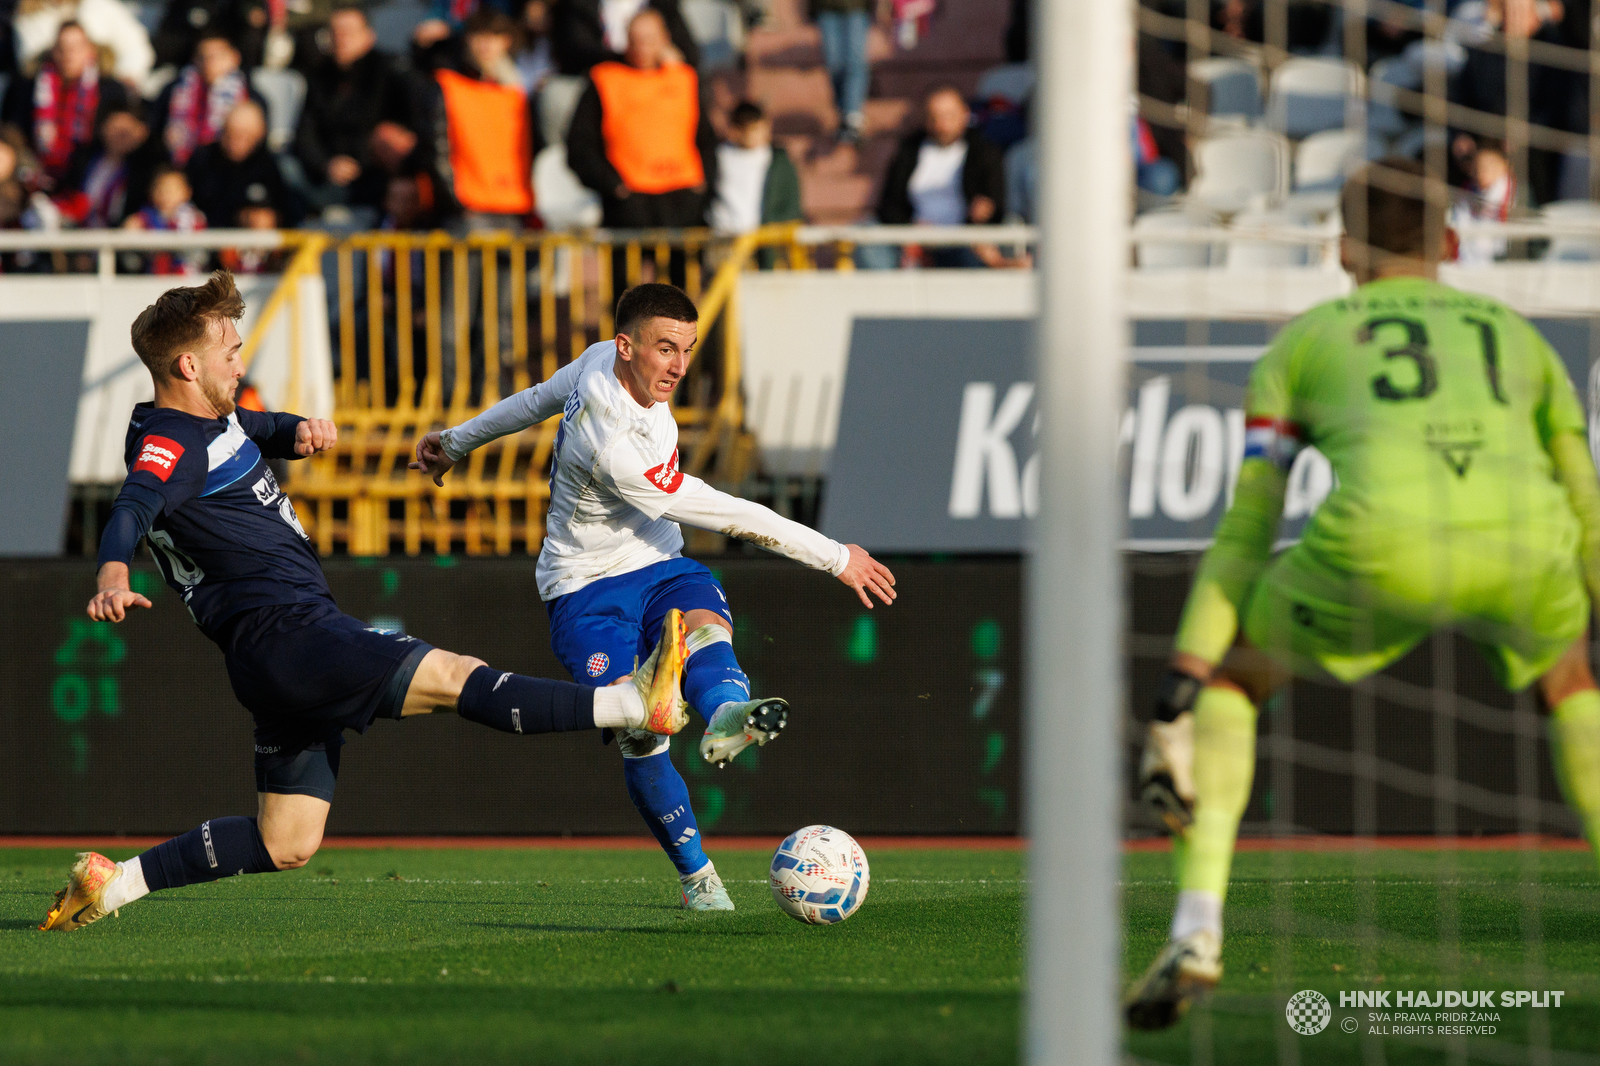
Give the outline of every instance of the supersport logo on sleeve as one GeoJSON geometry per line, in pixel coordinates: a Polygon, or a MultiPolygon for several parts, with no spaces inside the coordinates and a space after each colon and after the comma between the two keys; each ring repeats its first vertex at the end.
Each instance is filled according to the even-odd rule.
{"type": "Polygon", "coordinates": [[[683,483],[684,475],[679,469],[679,451],[674,447],[671,459],[667,462],[645,471],[645,476],[655,487],[668,494],[676,493],[683,483]]]}
{"type": "Polygon", "coordinates": [[[152,474],[163,482],[168,480],[185,450],[183,445],[167,437],[152,434],[144,438],[139,454],[131,467],[131,471],[144,471],[152,474]]]}

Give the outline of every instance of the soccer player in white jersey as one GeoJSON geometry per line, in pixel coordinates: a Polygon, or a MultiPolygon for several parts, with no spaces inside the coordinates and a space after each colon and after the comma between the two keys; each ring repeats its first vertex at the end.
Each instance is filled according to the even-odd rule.
{"type": "MultiPolygon", "coordinates": [[[[687,295],[671,285],[647,284],[628,289],[616,307],[616,339],[594,345],[548,380],[508,398],[462,425],[420,438],[412,465],[442,483],[443,474],[474,448],[562,415],[554,450],[547,532],[537,565],[538,588],[549,613],[553,651],[575,678],[602,685],[624,677],[646,653],[668,610],[684,612],[690,654],[683,681],[686,698],[708,723],[699,751],[706,760],[722,766],[751,744],[765,745],[787,724],[787,704],[780,698],[754,698],[732,650],[732,614],[720,584],[702,564],[682,557],[680,522],[747,540],[839,578],[871,609],[873,595],[888,605],[896,598],[893,574],[857,545],[842,545],[759,504],[728,495],[679,470],[677,426],[668,402],[687,370],[696,343],[698,312],[687,295]]],[[[684,906],[697,910],[730,910],[734,907],[702,844],[686,785],[669,758],[669,739],[634,729],[619,733],[627,791],[679,873],[684,906]]]]}

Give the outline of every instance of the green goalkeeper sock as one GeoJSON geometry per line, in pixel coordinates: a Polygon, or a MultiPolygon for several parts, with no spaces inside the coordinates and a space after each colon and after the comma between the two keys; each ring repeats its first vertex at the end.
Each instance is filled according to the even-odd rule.
{"type": "Polygon", "coordinates": [[[1194,758],[1195,813],[1183,845],[1175,850],[1180,890],[1213,893],[1218,899],[1225,898],[1237,830],[1250,796],[1255,758],[1255,732],[1257,711],[1246,696],[1232,687],[1206,686],[1195,705],[1194,758]]]}
{"type": "Polygon", "coordinates": [[[1549,720],[1549,736],[1556,775],[1566,802],[1582,820],[1586,838],[1600,856],[1600,690],[1585,689],[1566,698],[1554,709],[1549,720]]]}

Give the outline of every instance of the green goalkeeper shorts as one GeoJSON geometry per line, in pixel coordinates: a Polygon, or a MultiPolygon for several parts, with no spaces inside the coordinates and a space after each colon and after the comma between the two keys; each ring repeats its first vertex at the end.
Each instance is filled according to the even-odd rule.
{"type": "Polygon", "coordinates": [[[1478,645],[1503,685],[1518,692],[1549,671],[1588,626],[1589,600],[1575,551],[1541,553],[1513,568],[1505,563],[1504,554],[1456,552],[1454,573],[1440,579],[1437,554],[1419,553],[1414,558],[1392,560],[1373,576],[1359,577],[1319,556],[1302,543],[1281,554],[1257,580],[1241,612],[1241,632],[1247,641],[1304,676],[1330,675],[1349,684],[1392,664],[1437,629],[1456,629],[1478,645]]]}

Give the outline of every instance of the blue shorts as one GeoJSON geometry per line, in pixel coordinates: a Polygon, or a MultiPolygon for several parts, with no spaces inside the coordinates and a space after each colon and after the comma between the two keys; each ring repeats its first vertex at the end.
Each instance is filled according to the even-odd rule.
{"type": "Polygon", "coordinates": [[[231,617],[213,637],[223,650],[233,692],[255,719],[255,748],[258,779],[306,751],[337,750],[346,729],[364,732],[376,717],[398,718],[415,669],[432,646],[404,634],[377,632],[326,600],[251,609],[231,617]]]}
{"type": "Polygon", "coordinates": [[[712,610],[732,623],[731,613],[723,589],[707,568],[694,560],[678,558],[660,562],[636,571],[596,581],[579,590],[547,602],[553,652],[577,682],[601,687],[633,671],[636,658],[641,661],[651,653],[660,636],[660,628],[668,610],[676,608],[686,613],[698,609],[712,610]]]}

